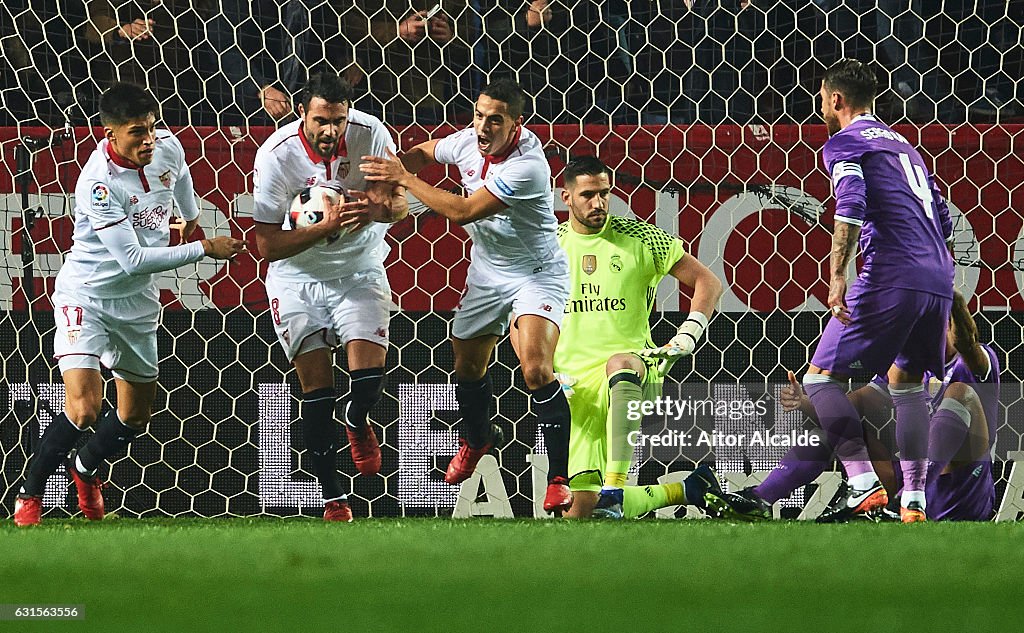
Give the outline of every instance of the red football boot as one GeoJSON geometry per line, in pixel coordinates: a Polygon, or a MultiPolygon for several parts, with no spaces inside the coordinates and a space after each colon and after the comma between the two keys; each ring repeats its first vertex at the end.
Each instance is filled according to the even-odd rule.
{"type": "Polygon", "coordinates": [[[90,520],[102,520],[105,514],[104,503],[101,491],[104,483],[99,476],[89,477],[80,473],[74,465],[74,454],[66,463],[66,470],[73,480],[77,489],[78,505],[84,516],[90,520]]]}
{"type": "Polygon", "coordinates": [[[347,501],[341,500],[330,501],[325,504],[324,521],[347,522],[353,522],[353,516],[347,501]]]}
{"type": "Polygon", "coordinates": [[[42,498],[33,496],[19,497],[16,498],[15,510],[13,518],[16,525],[22,527],[40,524],[41,520],[42,506],[42,498]]]}
{"type": "Polygon", "coordinates": [[[572,504],[572,495],[569,486],[568,480],[564,477],[558,476],[549,481],[547,487],[543,507],[546,512],[560,514],[569,510],[572,504]]]}
{"type": "Polygon", "coordinates": [[[473,473],[480,459],[494,447],[503,445],[503,431],[496,425],[492,424],[491,441],[479,448],[472,448],[464,438],[459,438],[459,450],[448,465],[445,477],[446,484],[458,484],[468,479],[473,473]]]}
{"type": "Polygon", "coordinates": [[[346,424],[345,428],[353,460],[358,471],[362,475],[373,475],[379,473],[381,468],[381,451],[377,437],[371,425],[367,423],[364,427],[355,430],[346,424]]]}

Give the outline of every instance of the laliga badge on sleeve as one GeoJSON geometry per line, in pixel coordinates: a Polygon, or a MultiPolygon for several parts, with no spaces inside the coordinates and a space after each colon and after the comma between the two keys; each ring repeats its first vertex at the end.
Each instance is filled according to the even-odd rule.
{"type": "Polygon", "coordinates": [[[110,206],[109,198],[110,194],[108,186],[103,183],[98,182],[93,185],[91,192],[91,205],[93,210],[108,210],[110,206]]]}

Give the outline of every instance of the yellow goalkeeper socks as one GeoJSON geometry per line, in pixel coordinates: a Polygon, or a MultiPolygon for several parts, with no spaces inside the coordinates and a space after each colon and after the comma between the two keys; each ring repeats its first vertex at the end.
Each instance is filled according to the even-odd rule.
{"type": "Polygon", "coordinates": [[[653,510],[669,506],[686,504],[685,492],[681,483],[664,484],[647,486],[628,486],[623,489],[623,513],[625,518],[635,518],[653,510]]]}
{"type": "Polygon", "coordinates": [[[610,399],[606,430],[608,438],[608,459],[605,471],[606,475],[604,484],[606,487],[621,488],[625,486],[626,478],[634,453],[634,448],[629,442],[629,433],[639,429],[641,420],[630,420],[628,414],[631,403],[642,399],[641,379],[636,371],[629,369],[622,369],[609,376],[610,399]]]}

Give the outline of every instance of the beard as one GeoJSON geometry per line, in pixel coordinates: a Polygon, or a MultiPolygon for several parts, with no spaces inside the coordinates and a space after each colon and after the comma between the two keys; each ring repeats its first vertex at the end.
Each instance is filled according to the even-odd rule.
{"type": "Polygon", "coordinates": [[[826,117],[825,122],[828,132],[830,136],[835,134],[841,130],[838,118],[839,117],[833,116],[831,117],[826,117]]]}

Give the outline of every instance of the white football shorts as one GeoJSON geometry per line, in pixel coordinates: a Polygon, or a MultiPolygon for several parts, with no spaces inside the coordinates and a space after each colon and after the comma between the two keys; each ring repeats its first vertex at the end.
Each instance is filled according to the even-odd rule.
{"type": "Polygon", "coordinates": [[[145,383],[156,381],[158,374],[157,331],[161,307],[157,289],[121,298],[103,299],[86,297],[56,290],[52,296],[56,330],[54,340],[54,355],[62,374],[70,369],[82,368],[99,370],[101,366],[110,368],[114,376],[126,381],[145,383]]]}
{"type": "Polygon", "coordinates": [[[328,281],[312,282],[287,282],[271,276],[265,281],[274,329],[289,361],[303,353],[325,347],[333,348],[353,340],[366,340],[388,348],[389,308],[391,304],[391,290],[382,268],[360,272],[348,277],[328,281]]]}
{"type": "Polygon", "coordinates": [[[552,321],[560,328],[569,294],[569,277],[568,268],[561,264],[554,264],[531,274],[501,277],[489,270],[484,270],[471,264],[467,275],[466,288],[456,309],[450,333],[454,338],[466,340],[485,335],[503,336],[509,328],[511,316],[536,315],[552,321]]]}

